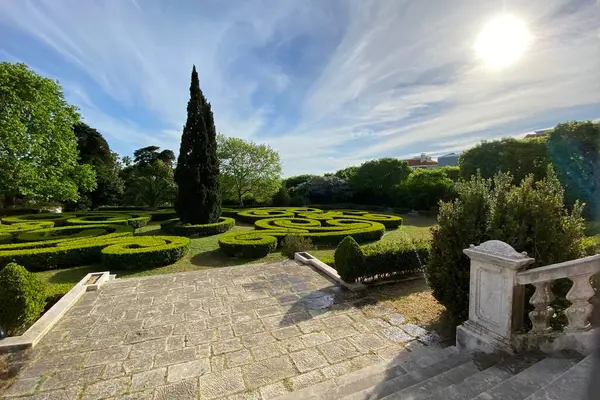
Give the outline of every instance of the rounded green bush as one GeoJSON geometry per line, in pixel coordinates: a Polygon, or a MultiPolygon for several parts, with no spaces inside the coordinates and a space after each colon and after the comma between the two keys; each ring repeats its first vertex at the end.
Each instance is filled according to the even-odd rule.
{"type": "Polygon", "coordinates": [[[126,225],[97,225],[66,226],[55,228],[49,228],[30,231],[21,233],[17,235],[16,239],[20,242],[42,241],[49,240],[64,240],[79,239],[85,237],[95,237],[105,235],[111,237],[127,236],[133,234],[134,228],[126,225]]]}
{"type": "MultiPolygon", "coordinates": [[[[278,238],[276,236],[255,232],[233,232],[229,234],[226,234],[219,238],[219,246],[224,253],[230,257],[251,258],[261,258],[276,250],[278,242],[278,238]]],[[[281,233],[285,236],[284,232],[281,233]]]]}
{"type": "Polygon", "coordinates": [[[235,224],[235,220],[232,218],[224,217],[220,217],[218,222],[210,224],[199,224],[195,225],[189,224],[181,224],[178,218],[165,221],[161,224],[161,230],[167,233],[174,235],[193,237],[197,237],[214,235],[222,233],[232,228],[235,224]]]}
{"type": "Polygon", "coordinates": [[[174,263],[183,257],[189,248],[190,241],[187,237],[171,236],[149,236],[145,237],[135,237],[123,239],[102,249],[102,262],[109,267],[113,267],[119,269],[145,269],[159,267],[174,263]]]}
{"type": "Polygon", "coordinates": [[[54,223],[54,226],[60,226],[65,224],[68,219],[74,217],[74,214],[70,213],[40,213],[38,214],[28,214],[11,216],[3,217],[1,221],[3,224],[10,225],[19,223],[32,222],[40,222],[49,221],[54,223]]]}
{"type": "Polygon", "coordinates": [[[22,266],[15,263],[10,263],[0,270],[0,298],[0,325],[5,329],[9,336],[14,336],[18,335],[37,319],[44,309],[45,305],[45,288],[44,284],[38,276],[28,271],[22,266]]]}
{"type": "Polygon", "coordinates": [[[351,237],[347,235],[340,243],[336,249],[334,255],[334,263],[336,271],[337,271],[342,279],[347,282],[355,282],[357,278],[361,275],[361,271],[364,267],[364,255],[358,243],[351,237]]]}

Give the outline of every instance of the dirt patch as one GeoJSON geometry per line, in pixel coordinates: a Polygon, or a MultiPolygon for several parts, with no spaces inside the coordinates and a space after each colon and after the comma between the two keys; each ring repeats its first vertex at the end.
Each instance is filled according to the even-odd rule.
{"type": "Polygon", "coordinates": [[[11,384],[13,379],[18,373],[23,365],[23,363],[30,358],[30,353],[27,351],[21,351],[19,352],[0,354],[0,395],[11,384]]]}

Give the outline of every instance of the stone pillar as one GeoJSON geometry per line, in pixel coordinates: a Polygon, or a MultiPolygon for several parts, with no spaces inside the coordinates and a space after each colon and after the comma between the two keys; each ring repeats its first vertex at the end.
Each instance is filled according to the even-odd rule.
{"type": "Polygon", "coordinates": [[[476,246],[472,246],[463,252],[470,258],[469,320],[457,328],[457,345],[461,350],[490,352],[501,351],[512,352],[511,336],[514,331],[522,326],[524,309],[524,287],[517,285],[517,273],[536,260],[523,253],[519,253],[509,245],[501,241],[491,240],[476,246]]]}

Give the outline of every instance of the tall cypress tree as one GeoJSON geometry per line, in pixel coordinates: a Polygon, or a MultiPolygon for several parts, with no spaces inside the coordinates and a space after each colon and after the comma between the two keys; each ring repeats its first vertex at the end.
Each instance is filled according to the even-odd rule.
{"type": "Polygon", "coordinates": [[[197,224],[204,224],[216,222],[220,218],[221,206],[221,195],[219,179],[219,161],[217,155],[216,131],[211,107],[201,91],[197,72],[194,65],[191,76],[190,99],[187,106],[187,120],[184,126],[175,175],[175,181],[178,186],[178,195],[175,205],[175,209],[182,223],[197,224]]]}

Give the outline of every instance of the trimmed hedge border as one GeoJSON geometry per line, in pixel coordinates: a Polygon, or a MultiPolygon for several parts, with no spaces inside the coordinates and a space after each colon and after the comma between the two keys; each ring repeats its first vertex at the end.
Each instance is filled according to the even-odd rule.
{"type": "Polygon", "coordinates": [[[3,217],[1,220],[3,224],[10,225],[19,223],[32,222],[53,222],[55,226],[60,226],[65,225],[67,220],[70,218],[76,217],[74,213],[41,213],[39,214],[28,214],[11,216],[3,217]]]}
{"type": "Polygon", "coordinates": [[[125,225],[96,224],[92,225],[67,226],[34,230],[20,233],[16,237],[17,242],[47,241],[45,240],[68,240],[79,239],[85,237],[95,237],[104,235],[104,237],[116,237],[132,235],[135,228],[125,225]]]}
{"type": "Polygon", "coordinates": [[[219,246],[227,255],[253,258],[265,255],[277,249],[272,244],[276,242],[280,244],[284,237],[290,234],[296,234],[303,237],[310,238],[313,243],[336,245],[347,236],[351,236],[358,242],[375,241],[381,239],[385,231],[385,226],[381,223],[364,220],[348,219],[334,219],[322,221],[314,219],[298,218],[271,218],[255,221],[256,230],[251,232],[233,232],[222,236],[219,240],[219,246]]]}
{"type": "Polygon", "coordinates": [[[88,225],[103,224],[128,225],[137,228],[147,225],[151,218],[149,214],[132,214],[110,213],[84,213],[78,214],[78,216],[67,219],[67,224],[72,225],[88,225]]]}
{"type": "Polygon", "coordinates": [[[230,229],[235,225],[235,221],[233,218],[225,217],[220,217],[218,222],[210,224],[200,224],[196,225],[186,224],[181,224],[178,218],[165,221],[161,224],[161,230],[167,233],[180,236],[195,237],[209,236],[219,234],[225,232],[230,229]]]}
{"type": "Polygon", "coordinates": [[[101,250],[103,264],[109,267],[114,267],[120,269],[143,269],[160,267],[174,263],[183,257],[186,253],[189,247],[190,239],[185,237],[173,236],[150,236],[148,237],[142,237],[126,238],[115,244],[110,245],[101,250]]]}
{"type": "Polygon", "coordinates": [[[41,271],[60,268],[65,268],[96,263],[102,260],[103,249],[112,245],[122,249],[122,245],[126,246],[127,250],[112,252],[107,257],[113,265],[123,265],[131,260],[133,268],[150,267],[169,261],[168,264],[176,261],[184,255],[190,240],[182,237],[172,236],[122,237],[132,233],[122,232],[119,237],[108,235],[82,239],[64,240],[51,240],[4,245],[0,245],[0,269],[12,261],[24,266],[31,271],[41,271]]]}

